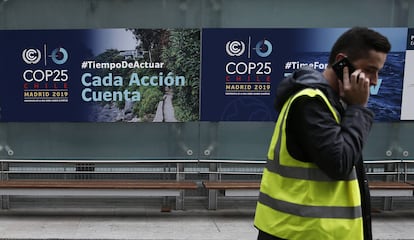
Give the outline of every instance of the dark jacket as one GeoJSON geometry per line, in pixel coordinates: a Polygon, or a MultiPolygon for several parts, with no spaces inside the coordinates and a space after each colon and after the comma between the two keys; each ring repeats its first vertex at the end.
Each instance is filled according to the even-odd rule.
{"type": "Polygon", "coordinates": [[[363,165],[362,152],[363,146],[368,136],[373,120],[373,113],[365,107],[356,105],[343,106],[346,104],[341,103],[339,95],[331,88],[327,81],[320,72],[310,69],[301,69],[282,81],[277,88],[275,104],[276,109],[279,113],[281,108],[288,98],[298,91],[307,88],[315,88],[319,89],[324,93],[341,117],[340,125],[336,122],[331,112],[325,103],[320,99],[307,96],[302,96],[293,102],[288,115],[286,130],[287,134],[287,148],[290,154],[295,158],[302,161],[313,162],[329,176],[334,179],[341,180],[346,178],[350,173],[354,166],[356,167],[361,194],[364,228],[364,239],[372,239],[371,227],[370,200],[369,190],[363,165]]]}

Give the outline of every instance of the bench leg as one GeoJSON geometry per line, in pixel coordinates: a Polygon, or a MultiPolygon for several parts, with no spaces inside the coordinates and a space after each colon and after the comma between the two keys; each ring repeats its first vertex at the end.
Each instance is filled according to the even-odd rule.
{"type": "Polygon", "coordinates": [[[1,195],[3,196],[0,196],[0,199],[1,209],[9,209],[10,205],[9,207],[9,196],[5,195],[1,195]]]}
{"type": "Polygon", "coordinates": [[[393,209],[393,198],[391,197],[384,197],[384,210],[389,211],[393,209]]]}
{"type": "Polygon", "coordinates": [[[176,210],[184,210],[184,190],[181,190],[180,192],[180,196],[176,197],[176,210]]]}
{"type": "MultiPolygon", "coordinates": [[[[215,210],[217,209],[218,201],[218,190],[214,190],[210,189],[208,191],[208,209],[211,210],[215,210]]],[[[215,181],[219,180],[219,174],[213,173],[211,174],[209,174],[209,180],[211,181],[215,181]]],[[[218,165],[215,163],[211,163],[209,168],[211,172],[217,172],[218,170],[218,165]]]]}
{"type": "Polygon", "coordinates": [[[217,208],[218,194],[218,190],[208,190],[208,209],[211,210],[216,210],[217,208]]]}
{"type": "MultiPolygon", "coordinates": [[[[7,180],[8,178],[9,165],[8,163],[2,162],[0,166],[0,170],[1,174],[0,176],[0,180],[7,180]]],[[[9,209],[9,196],[7,195],[0,195],[0,203],[1,209],[9,209]]]]}
{"type": "Polygon", "coordinates": [[[161,212],[171,212],[171,207],[169,203],[169,199],[167,195],[166,197],[163,197],[161,209],[161,212]]]}
{"type": "MultiPolygon", "coordinates": [[[[175,205],[176,210],[184,210],[184,200],[185,190],[181,190],[180,192],[180,196],[177,196],[175,199],[175,205]]],[[[180,163],[177,163],[176,168],[177,168],[177,172],[176,179],[178,181],[184,181],[185,179],[185,174],[183,174],[184,170],[184,164],[180,163]]]]}

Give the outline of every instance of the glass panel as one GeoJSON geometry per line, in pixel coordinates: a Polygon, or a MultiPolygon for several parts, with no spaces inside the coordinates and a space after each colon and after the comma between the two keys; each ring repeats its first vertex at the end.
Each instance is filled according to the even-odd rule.
{"type": "Polygon", "coordinates": [[[399,156],[398,149],[398,137],[399,125],[396,123],[374,123],[371,130],[368,140],[364,148],[363,154],[364,160],[372,160],[395,159],[399,156]]]}
{"type": "MultiPolygon", "coordinates": [[[[36,1],[18,0],[8,1],[2,0],[0,4],[0,29],[61,29],[84,28],[200,28],[204,27],[267,28],[292,27],[348,27],[356,25],[363,25],[375,27],[414,27],[414,2],[407,0],[369,0],[365,1],[355,0],[342,1],[304,0],[293,1],[273,0],[142,0],[138,1],[92,0],[40,0],[36,1]]],[[[107,123],[0,123],[0,157],[9,158],[5,146],[11,147],[13,158],[63,158],[124,159],[169,159],[176,158],[195,159],[199,158],[232,159],[265,159],[269,142],[273,131],[274,123],[268,122],[191,122],[187,123],[141,123],[137,124],[107,123]]],[[[386,152],[394,142],[411,155],[410,137],[414,124],[411,122],[397,123],[374,124],[364,153],[368,159],[386,158],[386,152]]]]}
{"type": "Polygon", "coordinates": [[[200,151],[202,159],[218,159],[249,160],[266,160],[268,146],[273,132],[274,124],[273,122],[220,122],[210,123],[206,122],[200,124],[200,151]]]}
{"type": "Polygon", "coordinates": [[[61,0],[45,0],[31,1],[23,0],[3,1],[0,1],[0,27],[6,29],[26,29],[83,28],[125,28],[129,27],[133,28],[137,27],[142,28],[160,28],[195,27],[200,26],[201,12],[201,1],[165,0],[116,1],[112,0],[75,0],[71,1],[61,0]]]}
{"type": "Polygon", "coordinates": [[[188,123],[141,123],[137,124],[131,123],[12,123],[8,124],[8,139],[7,143],[14,152],[12,158],[17,159],[106,159],[114,160],[131,159],[196,159],[198,155],[198,122],[190,122],[188,123]]]}
{"type": "Polygon", "coordinates": [[[10,150],[10,148],[8,152],[7,150],[9,148],[7,144],[7,130],[8,132],[7,124],[5,123],[1,123],[0,126],[0,158],[4,159],[8,158],[9,154],[11,154],[10,150]]]}
{"type": "Polygon", "coordinates": [[[34,1],[20,0],[6,1],[2,0],[0,4],[0,29],[37,29],[60,28],[119,28],[131,27],[138,28],[221,27],[348,27],[356,25],[363,25],[375,27],[398,27],[413,26],[413,2],[408,0],[370,0],[362,1],[358,0],[338,1],[331,1],[317,0],[313,1],[299,0],[295,1],[273,0],[261,0],[257,1],[245,0],[142,0],[138,1],[90,0],[40,0],[34,1]]]}
{"type": "Polygon", "coordinates": [[[299,1],[285,1],[281,0],[277,1],[271,0],[254,1],[246,0],[222,0],[220,6],[221,16],[221,22],[219,26],[229,27],[349,27],[357,25],[389,27],[387,26],[406,26],[407,22],[406,15],[400,13],[408,11],[406,1],[394,1],[376,0],[360,1],[356,0],[340,1],[326,1],[322,0],[310,1],[303,0],[299,1]]]}
{"type": "Polygon", "coordinates": [[[414,126],[413,122],[402,122],[398,124],[398,137],[396,146],[398,151],[399,156],[403,159],[407,159],[412,160],[414,159],[414,147],[413,142],[414,130],[414,126]]]}

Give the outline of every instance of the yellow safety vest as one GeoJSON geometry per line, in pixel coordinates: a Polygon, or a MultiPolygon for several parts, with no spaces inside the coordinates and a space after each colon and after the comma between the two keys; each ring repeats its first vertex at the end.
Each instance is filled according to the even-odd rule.
{"type": "Polygon", "coordinates": [[[292,157],[287,150],[286,141],[286,121],[290,106],[299,96],[320,97],[331,111],[336,122],[340,122],[338,114],[327,98],[320,90],[307,88],[294,95],[284,104],[276,124],[268,153],[268,161],[263,173],[259,196],[254,223],[257,228],[271,235],[286,239],[326,240],[330,239],[339,240],[354,240],[363,239],[363,226],[360,193],[355,168],[346,180],[335,180],[329,177],[313,163],[300,161],[292,157]]]}

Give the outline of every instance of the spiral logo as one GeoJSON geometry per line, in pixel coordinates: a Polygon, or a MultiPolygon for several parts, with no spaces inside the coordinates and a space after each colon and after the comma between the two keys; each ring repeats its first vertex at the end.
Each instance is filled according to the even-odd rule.
{"type": "Polygon", "coordinates": [[[22,53],[22,59],[28,64],[37,64],[41,59],[41,54],[40,50],[36,49],[24,49],[22,53]]]}
{"type": "Polygon", "coordinates": [[[258,56],[263,57],[268,57],[272,52],[273,48],[271,42],[267,40],[260,40],[256,45],[255,49],[258,56]]]}
{"type": "Polygon", "coordinates": [[[68,53],[65,48],[60,47],[55,49],[54,49],[51,54],[52,61],[57,64],[60,65],[65,63],[68,59],[68,53]]]}
{"type": "Polygon", "coordinates": [[[240,56],[244,53],[245,49],[245,45],[244,42],[240,41],[230,41],[226,43],[226,51],[229,56],[240,56]]]}

